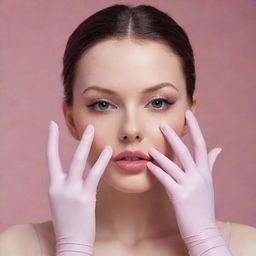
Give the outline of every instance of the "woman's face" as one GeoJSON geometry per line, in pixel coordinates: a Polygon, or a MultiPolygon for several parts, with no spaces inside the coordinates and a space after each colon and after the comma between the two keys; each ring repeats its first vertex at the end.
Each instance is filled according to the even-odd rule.
{"type": "MultiPolygon", "coordinates": [[[[166,45],[150,41],[134,41],[126,39],[124,40],[108,40],[97,44],[93,47],[80,59],[74,83],[73,98],[73,107],[69,108],[63,103],[63,109],[67,125],[74,138],[80,140],[84,131],[88,124],[92,124],[95,129],[94,138],[88,160],[89,165],[93,166],[105,146],[110,145],[113,151],[112,158],[121,152],[127,150],[134,151],[138,150],[148,155],[148,148],[153,147],[171,159],[175,157],[172,149],[159,128],[159,123],[164,122],[171,126],[180,137],[186,133],[185,118],[186,109],[194,110],[196,100],[191,107],[187,98],[185,80],[181,67],[180,59],[166,45]],[[92,86],[97,86],[103,90],[87,89],[92,86]],[[164,82],[166,86],[154,87],[164,82]],[[109,93],[103,89],[110,90],[114,93],[109,93]],[[93,105],[96,100],[101,102],[93,105]]],[[[142,172],[128,173],[116,166],[111,159],[101,179],[119,191],[130,193],[137,193],[149,190],[158,181],[146,167],[142,172]]]]}

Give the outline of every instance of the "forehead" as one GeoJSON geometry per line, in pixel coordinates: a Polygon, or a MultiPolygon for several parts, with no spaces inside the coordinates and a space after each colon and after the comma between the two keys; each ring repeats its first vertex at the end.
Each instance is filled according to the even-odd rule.
{"type": "Polygon", "coordinates": [[[122,88],[133,85],[145,88],[149,86],[163,82],[169,82],[175,85],[180,90],[185,89],[185,78],[182,71],[180,58],[172,51],[170,47],[160,43],[151,41],[136,41],[128,39],[121,40],[109,40],[101,42],[92,47],[83,55],[78,63],[76,74],[76,80],[79,86],[83,89],[90,85],[97,85],[107,87],[118,90],[122,84],[122,88]]]}

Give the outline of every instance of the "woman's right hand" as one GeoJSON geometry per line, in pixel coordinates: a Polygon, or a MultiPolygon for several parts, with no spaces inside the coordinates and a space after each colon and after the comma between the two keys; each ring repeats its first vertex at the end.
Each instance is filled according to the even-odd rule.
{"type": "Polygon", "coordinates": [[[112,155],[112,149],[109,145],[104,148],[95,164],[91,169],[87,171],[85,180],[83,180],[83,174],[84,170],[90,150],[94,135],[94,126],[88,125],[84,132],[81,140],[75,153],[68,174],[63,172],[59,156],[58,143],[59,145],[59,132],[57,124],[51,120],[50,124],[47,155],[49,172],[49,182],[48,197],[56,239],[56,256],[70,256],[93,255],[93,248],[95,240],[95,217],[96,195],[98,183],[105,170],[112,155]]]}

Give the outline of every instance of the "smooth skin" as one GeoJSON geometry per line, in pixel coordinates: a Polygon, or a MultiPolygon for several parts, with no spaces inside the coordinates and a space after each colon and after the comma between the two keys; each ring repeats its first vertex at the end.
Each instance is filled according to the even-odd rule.
{"type": "MultiPolygon", "coordinates": [[[[83,172],[90,150],[93,138],[94,128],[91,124],[86,129],[72,161],[70,171],[66,174],[63,173],[59,157],[58,147],[59,134],[57,124],[51,121],[47,155],[48,155],[49,172],[50,176],[49,199],[57,243],[57,256],[64,256],[66,255],[75,256],[82,252],[88,255],[93,255],[93,248],[95,240],[95,214],[97,185],[112,155],[112,151],[111,147],[106,147],[93,167],[90,171],[86,173],[86,177],[83,181],[83,172]]],[[[213,165],[220,150],[216,148],[210,152],[208,157],[205,142],[197,122],[191,111],[186,111],[186,117],[193,140],[196,162],[195,163],[187,148],[177,135],[173,129],[166,124],[160,124],[161,130],[179,158],[184,168],[184,171],[169,159],[153,148],[149,148],[149,152],[165,171],[149,161],[148,166],[149,168],[162,183],[165,187],[168,195],[175,207],[175,211],[182,238],[194,235],[200,234],[201,229],[214,226],[218,235],[217,226],[215,222],[213,185],[211,175],[213,165]]],[[[217,242],[212,240],[211,233],[200,240],[200,248],[190,245],[190,241],[185,240],[189,249],[192,248],[190,256],[199,256],[204,253],[207,256],[221,255],[230,256],[232,255],[223,239],[217,242]],[[208,236],[208,243],[202,244],[208,236]]]]}
{"type": "MultiPolygon", "coordinates": [[[[150,41],[136,41],[129,38],[124,40],[109,40],[96,44],[79,61],[74,84],[74,103],[72,108],[63,103],[63,111],[68,129],[75,139],[80,140],[84,130],[88,124],[93,124],[95,128],[95,135],[88,161],[89,167],[93,165],[105,145],[111,145],[113,152],[113,156],[125,150],[139,150],[146,154],[151,146],[173,161],[175,160],[174,150],[159,129],[160,122],[168,123],[180,138],[186,134],[188,130],[184,112],[188,109],[195,113],[198,97],[193,95],[193,104],[189,104],[186,91],[186,84],[179,57],[165,45],[150,41]],[[175,88],[167,87],[148,93],[142,93],[145,89],[162,82],[171,82],[175,88]],[[115,92],[116,95],[94,90],[90,90],[83,94],[84,90],[93,85],[106,88],[115,92]],[[152,102],[157,98],[165,98],[174,103],[170,106],[165,103],[159,108],[152,102]],[[107,107],[97,104],[93,108],[89,108],[95,99],[108,101],[107,107]]],[[[150,170],[146,170],[135,175],[123,172],[110,161],[99,183],[97,199],[96,220],[96,253],[103,256],[107,252],[122,255],[142,254],[149,255],[155,251],[161,250],[162,255],[184,255],[186,248],[180,236],[174,209],[163,185],[150,170]]],[[[236,236],[236,226],[233,224],[234,249],[238,252],[235,241],[239,241],[240,247],[248,248],[248,244],[252,244],[250,239],[255,232],[253,228],[248,229],[248,235],[244,236],[245,232],[241,232],[241,236],[236,236]]],[[[217,223],[225,229],[224,223],[217,223]]]]}
{"type": "MultiPolygon", "coordinates": [[[[189,108],[194,114],[197,103],[197,96],[193,95],[193,105],[188,104],[185,80],[178,56],[168,47],[159,43],[148,41],[136,41],[129,38],[125,40],[109,40],[96,44],[82,57],[78,64],[74,84],[74,105],[70,107],[63,103],[63,112],[67,126],[71,135],[80,142],[89,123],[94,126],[94,135],[84,172],[84,177],[90,171],[107,145],[111,146],[113,153],[109,162],[99,181],[97,189],[96,224],[95,256],[120,255],[118,256],[146,255],[177,256],[186,255],[187,249],[180,235],[180,230],[175,214],[175,210],[165,187],[149,168],[135,175],[125,173],[113,164],[112,157],[125,150],[139,150],[145,153],[152,147],[172,161],[176,160],[174,149],[159,128],[160,123],[165,123],[174,130],[178,137],[184,136],[188,129],[185,113],[189,108]],[[176,87],[166,87],[147,93],[141,93],[145,90],[161,82],[170,82],[176,87]],[[118,95],[92,90],[82,94],[84,90],[93,85],[106,88],[115,91],[118,95]],[[110,103],[104,106],[98,104],[91,108],[89,107],[95,99],[106,100],[110,103]],[[172,105],[156,103],[154,99],[163,97],[174,103],[172,105]]],[[[52,219],[41,223],[33,224],[40,239],[40,248],[34,232],[30,225],[14,225],[0,234],[0,255],[27,255],[38,255],[41,247],[45,256],[54,256],[56,242],[52,219]]],[[[251,256],[255,255],[256,228],[232,222],[231,248],[235,256],[251,256]]],[[[223,235],[227,232],[224,222],[216,221],[223,235]]],[[[162,169],[161,174],[166,171],[155,159],[153,163],[162,169]]]]}
{"type": "MultiPolygon", "coordinates": [[[[67,127],[75,139],[80,140],[85,128],[89,123],[95,126],[95,135],[88,159],[88,168],[94,164],[103,148],[107,145],[112,146],[114,156],[125,150],[139,150],[147,154],[150,147],[154,147],[170,159],[174,159],[175,155],[172,149],[159,129],[159,123],[165,122],[174,129],[178,136],[184,136],[187,132],[187,126],[185,118],[185,111],[190,108],[194,113],[198,97],[193,96],[193,102],[190,106],[187,96],[185,79],[181,68],[180,59],[166,46],[152,41],[136,41],[128,39],[119,41],[109,40],[96,44],[82,57],[78,64],[73,90],[74,101],[72,108],[63,103],[63,111],[67,127]],[[143,92],[162,82],[170,82],[173,86],[166,86],[150,92],[143,92]],[[96,86],[114,91],[115,95],[100,91],[92,90],[84,91],[92,86],[96,86]],[[171,105],[167,104],[163,99],[169,101],[171,105]],[[96,99],[101,102],[95,104],[96,99]]],[[[176,220],[175,213],[163,186],[153,174],[146,168],[141,172],[135,174],[124,172],[111,161],[110,162],[99,183],[98,192],[98,202],[96,212],[96,240],[104,243],[108,241],[119,242],[122,246],[135,248],[144,241],[154,240],[158,241],[164,237],[180,235],[176,220]]]]}

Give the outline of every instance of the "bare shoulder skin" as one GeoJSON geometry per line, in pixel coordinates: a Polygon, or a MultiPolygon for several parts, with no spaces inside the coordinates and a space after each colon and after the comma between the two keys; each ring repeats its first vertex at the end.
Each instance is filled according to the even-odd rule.
{"type": "Polygon", "coordinates": [[[230,247],[235,256],[241,256],[245,255],[247,256],[251,256],[255,255],[256,249],[256,228],[252,226],[236,223],[232,223],[232,231],[231,236],[230,247]]]}
{"type": "Polygon", "coordinates": [[[0,255],[9,256],[17,255],[24,256],[22,255],[30,256],[39,255],[40,252],[38,248],[37,238],[35,233],[31,225],[29,224],[17,224],[9,227],[0,233],[0,255]]]}
{"type": "MultiPolygon", "coordinates": [[[[28,256],[36,255],[41,256],[38,252],[39,248],[42,250],[42,256],[50,256],[54,256],[55,241],[55,237],[52,222],[50,221],[32,224],[39,238],[37,238],[30,224],[19,224],[11,226],[0,233],[0,255],[10,256],[13,255],[28,256]]],[[[230,244],[230,248],[234,256],[254,256],[256,249],[256,229],[255,227],[232,222],[232,230],[230,244]]],[[[96,256],[106,255],[106,250],[109,250],[109,253],[112,249],[119,250],[119,256],[126,255],[129,250],[129,248],[122,247],[122,245],[116,242],[111,242],[95,241],[95,250],[96,256]]],[[[173,241],[179,245],[179,238],[177,241],[173,238],[165,238],[167,239],[162,239],[157,243],[152,243],[159,253],[158,244],[160,248],[165,248],[169,241],[173,241]]],[[[148,250],[148,255],[152,254],[153,256],[155,250],[149,246],[149,241],[145,241],[143,245],[137,247],[138,250],[148,250]]],[[[226,239],[226,222],[216,221],[219,229],[225,239],[226,239]]],[[[180,243],[180,249],[179,253],[183,251],[185,252],[185,248],[182,248],[182,243],[180,243]]],[[[180,254],[175,253],[178,249],[176,248],[171,255],[175,256],[180,254]]],[[[167,250],[163,250],[162,255],[167,254],[167,250]]]]}

